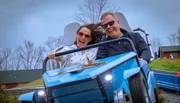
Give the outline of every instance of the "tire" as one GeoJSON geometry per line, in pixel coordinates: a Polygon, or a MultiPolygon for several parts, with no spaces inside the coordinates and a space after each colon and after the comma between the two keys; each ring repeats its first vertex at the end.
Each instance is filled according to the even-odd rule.
{"type": "Polygon", "coordinates": [[[129,81],[129,85],[132,99],[133,103],[150,103],[150,99],[147,88],[145,83],[146,83],[144,78],[141,72],[138,73],[134,75],[135,76],[130,77],[129,81]]]}
{"type": "Polygon", "coordinates": [[[154,91],[156,102],[154,103],[160,103],[160,101],[157,91],[157,89],[154,89],[154,91]]]}
{"type": "Polygon", "coordinates": [[[33,102],[27,101],[21,101],[21,103],[31,103],[33,102]]]}

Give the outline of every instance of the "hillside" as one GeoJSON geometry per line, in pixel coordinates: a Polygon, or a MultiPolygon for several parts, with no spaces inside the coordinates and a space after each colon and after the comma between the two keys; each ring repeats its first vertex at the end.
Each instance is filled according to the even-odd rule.
{"type": "Polygon", "coordinates": [[[172,72],[176,72],[180,71],[180,59],[158,59],[160,60],[155,60],[150,63],[150,67],[153,69],[158,70],[162,70],[172,72]]]}

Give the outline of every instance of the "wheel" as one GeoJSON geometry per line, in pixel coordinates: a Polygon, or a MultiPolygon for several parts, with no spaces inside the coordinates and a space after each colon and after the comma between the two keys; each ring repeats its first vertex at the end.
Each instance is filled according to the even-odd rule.
{"type": "Polygon", "coordinates": [[[154,103],[160,103],[160,101],[157,91],[157,89],[154,89],[154,91],[156,102],[154,103]]]}
{"type": "Polygon", "coordinates": [[[138,73],[134,75],[135,76],[130,77],[129,81],[129,85],[132,99],[133,103],[150,103],[150,99],[147,88],[146,86],[144,77],[141,72],[138,73]]]}
{"type": "Polygon", "coordinates": [[[31,103],[33,102],[27,101],[21,101],[21,103],[31,103]]]}

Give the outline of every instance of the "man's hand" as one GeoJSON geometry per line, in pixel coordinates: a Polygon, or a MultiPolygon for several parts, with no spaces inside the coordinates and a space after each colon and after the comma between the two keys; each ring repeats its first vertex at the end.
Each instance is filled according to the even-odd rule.
{"type": "Polygon", "coordinates": [[[143,58],[139,58],[140,61],[144,59],[143,58]]]}

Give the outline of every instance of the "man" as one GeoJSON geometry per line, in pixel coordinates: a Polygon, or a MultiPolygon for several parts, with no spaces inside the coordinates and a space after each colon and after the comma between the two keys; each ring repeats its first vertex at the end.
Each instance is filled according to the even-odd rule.
{"type": "MultiPolygon", "coordinates": [[[[120,21],[116,18],[115,14],[114,14],[110,12],[106,12],[108,13],[104,13],[101,17],[101,21],[102,27],[103,27],[105,31],[108,36],[105,40],[110,40],[122,37],[126,37],[132,40],[132,42],[133,42],[137,52],[137,54],[139,58],[140,63],[147,77],[148,70],[149,72],[149,67],[147,63],[148,62],[149,62],[151,58],[151,54],[149,48],[144,40],[140,35],[141,34],[137,33],[127,32],[126,30],[122,29],[120,29],[120,21]]],[[[130,46],[127,42],[117,42],[115,43],[107,44],[100,47],[99,48],[97,55],[97,59],[106,57],[122,53],[132,51],[132,50],[130,46]]]]}

